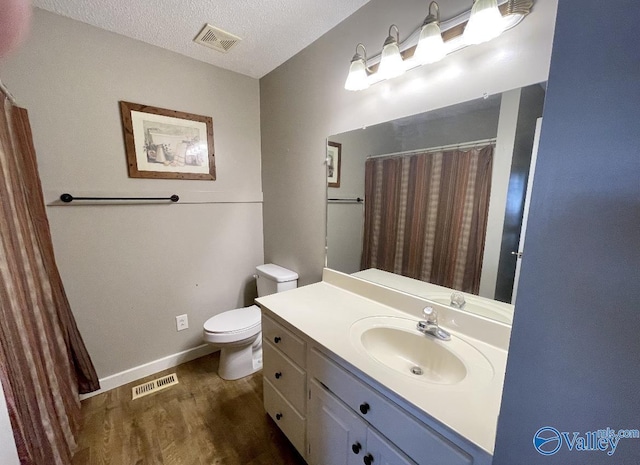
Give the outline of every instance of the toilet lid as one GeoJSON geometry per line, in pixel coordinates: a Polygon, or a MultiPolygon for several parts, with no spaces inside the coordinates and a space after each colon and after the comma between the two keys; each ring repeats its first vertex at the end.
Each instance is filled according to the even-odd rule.
{"type": "Polygon", "coordinates": [[[226,311],[210,318],[204,324],[204,330],[209,333],[230,333],[239,331],[256,326],[261,324],[261,314],[259,306],[253,305],[253,306],[226,311]]]}

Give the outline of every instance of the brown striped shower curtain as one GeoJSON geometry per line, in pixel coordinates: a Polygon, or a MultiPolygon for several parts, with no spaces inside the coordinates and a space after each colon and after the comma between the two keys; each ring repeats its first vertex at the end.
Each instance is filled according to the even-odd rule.
{"type": "Polygon", "coordinates": [[[27,111],[12,104],[3,90],[0,94],[0,365],[0,377],[6,398],[11,422],[21,464],[36,465],[67,465],[71,463],[80,417],[79,393],[85,393],[100,389],[93,365],[77,328],[57,269],[37,166],[27,111]]]}
{"type": "Polygon", "coordinates": [[[365,222],[361,269],[375,268],[470,293],[478,294],[487,223],[492,164],[493,145],[464,151],[454,150],[450,151],[374,158],[369,158],[365,164],[365,222]]]}

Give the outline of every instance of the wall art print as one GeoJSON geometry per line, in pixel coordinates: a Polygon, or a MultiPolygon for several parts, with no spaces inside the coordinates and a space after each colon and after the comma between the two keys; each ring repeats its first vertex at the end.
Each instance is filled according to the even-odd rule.
{"type": "Polygon", "coordinates": [[[128,102],[120,101],[120,106],[128,165],[129,177],[140,178],[197,180],[216,180],[213,137],[213,125],[211,117],[198,115],[128,102]]]}

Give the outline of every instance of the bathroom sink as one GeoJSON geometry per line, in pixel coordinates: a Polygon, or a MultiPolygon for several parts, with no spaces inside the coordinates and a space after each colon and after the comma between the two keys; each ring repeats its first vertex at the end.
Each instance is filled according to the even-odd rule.
{"type": "Polygon", "coordinates": [[[421,382],[444,385],[457,385],[469,382],[481,383],[490,381],[493,376],[493,368],[484,355],[472,345],[457,336],[452,336],[450,341],[443,341],[416,331],[417,320],[406,318],[377,316],[361,319],[351,326],[351,341],[356,349],[387,368],[421,382]]]}

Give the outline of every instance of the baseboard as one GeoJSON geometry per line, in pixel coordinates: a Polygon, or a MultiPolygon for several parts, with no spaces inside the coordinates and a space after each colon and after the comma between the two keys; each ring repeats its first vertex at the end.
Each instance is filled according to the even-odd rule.
{"type": "Polygon", "coordinates": [[[80,394],[80,401],[108,391],[137,380],[153,374],[209,354],[218,350],[209,344],[205,344],[200,346],[167,356],[162,358],[100,379],[101,389],[87,394],[80,394]]]}

